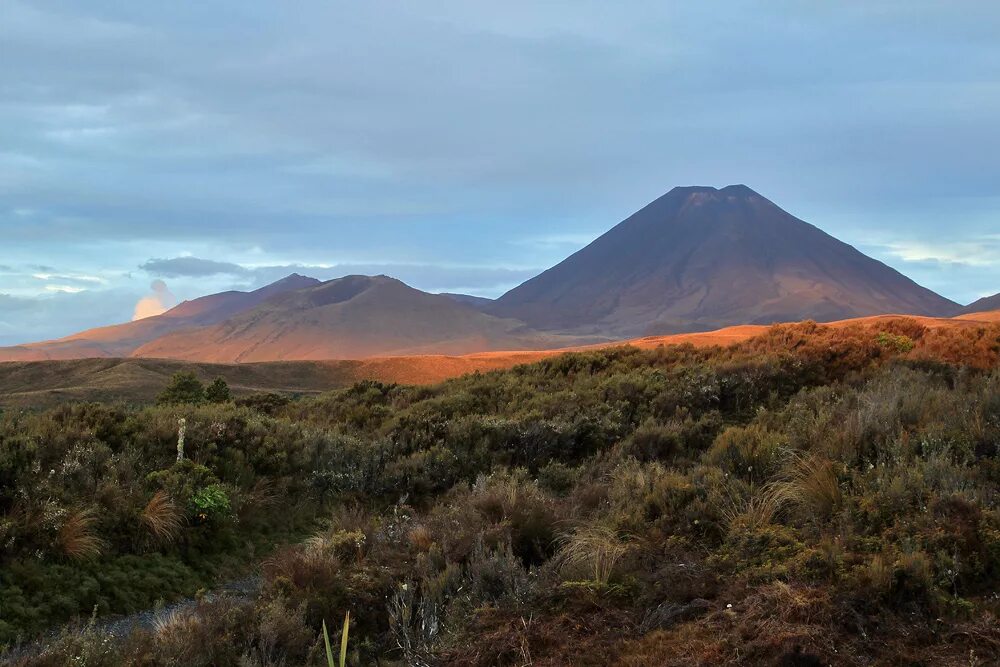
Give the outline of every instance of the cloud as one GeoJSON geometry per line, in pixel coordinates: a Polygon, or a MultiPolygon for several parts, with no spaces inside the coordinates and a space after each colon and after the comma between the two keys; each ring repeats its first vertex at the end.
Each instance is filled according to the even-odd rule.
{"type": "Polygon", "coordinates": [[[407,263],[354,263],[350,262],[323,264],[298,263],[247,265],[188,256],[167,259],[151,259],[141,264],[140,268],[152,275],[176,279],[187,278],[207,278],[217,276],[229,276],[235,281],[229,286],[250,289],[271,283],[293,273],[298,273],[322,280],[327,280],[353,274],[376,275],[388,275],[399,279],[416,288],[431,292],[448,291],[469,291],[494,297],[540,272],[538,267],[516,267],[479,265],[407,263]]]}
{"type": "Polygon", "coordinates": [[[135,306],[132,318],[133,321],[159,315],[173,307],[177,302],[176,298],[170,291],[162,280],[155,280],[150,284],[151,293],[141,298],[135,306]]]}
{"type": "Polygon", "coordinates": [[[567,248],[578,249],[587,245],[596,239],[601,234],[585,233],[566,233],[562,234],[553,234],[534,236],[529,236],[524,238],[511,241],[512,244],[517,245],[530,246],[544,248],[557,248],[562,249],[567,248]]]}
{"type": "Polygon", "coordinates": [[[85,288],[76,286],[55,284],[49,284],[45,286],[45,291],[73,294],[79,293],[85,291],[85,288]]]}
{"type": "Polygon", "coordinates": [[[131,305],[135,303],[136,295],[126,290],[90,290],[78,293],[51,292],[41,296],[29,298],[18,297],[0,293],[0,347],[56,338],[97,326],[127,321],[132,313],[131,305]]]}
{"type": "Polygon", "coordinates": [[[44,273],[41,272],[37,273],[33,273],[32,277],[38,280],[45,281],[54,281],[70,282],[88,284],[107,284],[107,279],[98,276],[75,274],[62,274],[44,273]]]}
{"type": "Polygon", "coordinates": [[[904,241],[884,244],[888,253],[907,262],[928,262],[976,267],[1000,267],[1000,240],[989,236],[968,241],[956,241],[918,242],[904,241]]]}
{"type": "Polygon", "coordinates": [[[237,276],[249,274],[250,270],[238,264],[187,256],[168,259],[151,259],[141,264],[139,268],[153,275],[169,278],[188,277],[203,277],[224,274],[237,276]]]}

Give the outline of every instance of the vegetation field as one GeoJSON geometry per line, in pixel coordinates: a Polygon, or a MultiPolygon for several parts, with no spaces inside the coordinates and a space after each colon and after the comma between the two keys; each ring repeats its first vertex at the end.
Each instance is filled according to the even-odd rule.
{"type": "MultiPolygon", "coordinates": [[[[505,369],[563,354],[565,350],[544,349],[448,355],[431,354],[378,357],[353,360],[299,361],[279,361],[248,363],[215,363],[143,358],[95,358],[0,362],[0,408],[16,409],[49,407],[75,401],[119,402],[137,404],[152,402],[172,375],[178,372],[193,373],[205,382],[217,377],[224,378],[237,395],[258,392],[275,392],[290,396],[313,395],[366,380],[405,384],[432,384],[470,373],[505,369]]],[[[667,345],[690,344],[697,347],[729,346],[765,333],[769,327],[762,325],[740,325],[707,332],[655,336],[575,347],[573,351],[586,351],[626,345],[646,349],[667,345]]],[[[954,318],[911,317],[906,320],[928,330],[967,328],[977,330],[1000,319],[1000,311],[969,314],[954,318]]],[[[828,327],[853,329],[891,326],[901,316],[879,316],[832,322],[828,327]]]]}
{"type": "Polygon", "coordinates": [[[434,383],[469,372],[499,369],[557,354],[553,351],[490,353],[457,356],[434,355],[378,358],[362,360],[304,361],[221,364],[158,359],[102,358],[16,362],[0,362],[0,409],[35,409],[80,401],[119,402],[133,404],[152,403],[173,374],[180,372],[193,373],[206,382],[218,376],[224,378],[237,396],[258,392],[273,392],[291,396],[309,395],[344,387],[364,379],[415,384],[434,383]]]}
{"type": "Polygon", "coordinates": [[[609,348],[556,355],[510,369],[470,374],[437,384],[413,386],[367,380],[324,394],[294,397],[230,391],[204,366],[195,376],[160,374],[158,404],[69,403],[38,410],[7,408],[0,416],[0,645],[12,646],[46,636],[43,648],[16,654],[17,665],[239,666],[326,665],[321,625],[337,628],[350,611],[348,663],[358,665],[990,665],[1000,661],[1000,323],[941,328],[898,317],[858,326],[780,325],[729,347],[662,346],[609,348]],[[188,597],[199,602],[127,637],[108,635],[99,621],[188,597]],[[199,595],[247,575],[260,577],[260,593],[244,598],[199,595]]]}

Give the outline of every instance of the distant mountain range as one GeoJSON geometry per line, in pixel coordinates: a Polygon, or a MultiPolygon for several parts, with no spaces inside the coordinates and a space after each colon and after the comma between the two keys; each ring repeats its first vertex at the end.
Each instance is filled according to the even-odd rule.
{"type": "Polygon", "coordinates": [[[428,294],[387,276],[349,276],[325,282],[295,274],[253,292],[228,291],[185,302],[158,316],[91,330],[60,339],[0,349],[0,362],[99,357],[167,358],[203,362],[350,359],[395,355],[434,354],[456,355],[484,351],[546,349],[638,336],[713,330],[726,326],[812,319],[826,321],[885,314],[903,314],[946,317],[961,313],[1000,309],[1000,294],[963,308],[788,213],[744,185],[724,187],[678,187],[654,201],[569,258],[494,300],[459,294],[428,294]]]}
{"type": "Polygon", "coordinates": [[[600,340],[535,332],[519,321],[495,317],[448,296],[425,293],[387,276],[350,276],[325,282],[295,274],[253,292],[223,292],[184,302],[160,315],[136,321],[85,331],[62,339],[0,349],[0,361],[63,360],[81,358],[138,357],[226,363],[237,362],[289,360],[356,359],[387,355],[458,354],[490,350],[523,350],[556,348],[600,340]]]}
{"type": "Polygon", "coordinates": [[[218,362],[236,362],[286,360],[358,359],[376,356],[426,354],[462,354],[486,350],[517,350],[567,346],[578,343],[583,339],[543,334],[529,329],[520,321],[495,317],[447,296],[421,292],[391,277],[348,276],[300,290],[282,293],[213,326],[175,331],[138,347],[130,356],[218,362]]]}

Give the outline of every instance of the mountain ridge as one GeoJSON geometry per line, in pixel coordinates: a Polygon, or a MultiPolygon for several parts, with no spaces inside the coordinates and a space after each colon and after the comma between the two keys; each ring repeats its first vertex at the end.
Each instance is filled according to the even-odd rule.
{"type": "Polygon", "coordinates": [[[424,354],[461,354],[482,351],[564,346],[579,343],[579,338],[561,338],[532,331],[520,321],[498,318],[446,296],[422,292],[392,277],[350,275],[300,290],[289,291],[212,326],[176,331],[138,347],[130,356],[148,358],[165,358],[220,363],[286,360],[361,359],[378,356],[424,354]]]}
{"type": "Polygon", "coordinates": [[[962,314],[971,314],[983,312],[988,312],[1000,310],[1000,293],[991,296],[987,296],[979,299],[969,304],[960,310],[962,314]]]}

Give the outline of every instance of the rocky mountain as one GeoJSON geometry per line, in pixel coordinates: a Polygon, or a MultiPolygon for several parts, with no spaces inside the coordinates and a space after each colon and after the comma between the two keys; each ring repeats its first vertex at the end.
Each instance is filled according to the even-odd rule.
{"type": "Polygon", "coordinates": [[[655,200],[567,259],[503,295],[486,309],[494,315],[520,319],[535,328],[552,331],[625,336],[709,330],[736,324],[760,324],[807,319],[826,321],[888,313],[942,316],[955,313],[959,306],[787,212],[743,184],[717,189],[713,187],[679,187],[655,200]]]}

